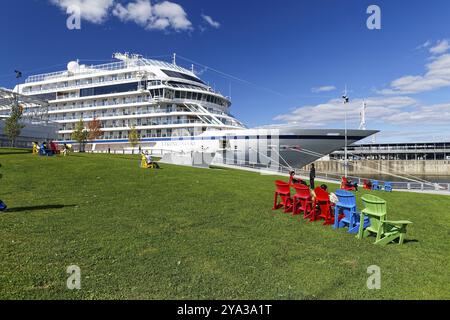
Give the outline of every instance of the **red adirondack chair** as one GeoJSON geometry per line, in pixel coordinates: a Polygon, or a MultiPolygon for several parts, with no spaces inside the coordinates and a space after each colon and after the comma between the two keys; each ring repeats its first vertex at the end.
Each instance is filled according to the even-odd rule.
{"type": "Polygon", "coordinates": [[[292,200],[290,192],[290,184],[283,181],[276,180],[278,181],[275,181],[276,186],[276,190],[274,196],[274,205],[273,210],[275,210],[285,207],[284,211],[285,213],[292,212],[292,200]],[[280,197],[282,201],[278,202],[278,201],[278,197],[280,197]]]}
{"type": "Polygon", "coordinates": [[[341,185],[340,189],[348,191],[356,191],[356,188],[354,186],[350,186],[348,185],[348,181],[346,177],[342,177],[341,185]]]}
{"type": "Polygon", "coordinates": [[[54,143],[56,142],[51,141],[50,144],[50,148],[54,155],[55,154],[60,154],[60,151],[58,147],[58,144],[54,143]]]}
{"type": "Polygon", "coordinates": [[[316,211],[313,221],[321,219],[325,219],[324,225],[330,225],[334,224],[334,216],[331,202],[329,197],[329,193],[318,186],[315,190],[316,197],[313,205],[314,211],[316,211]]]}
{"type": "Polygon", "coordinates": [[[366,190],[372,190],[372,184],[369,180],[365,179],[364,181],[363,179],[363,188],[366,190]]]}
{"type": "Polygon", "coordinates": [[[296,215],[301,213],[302,211],[304,214],[304,218],[307,219],[311,213],[312,209],[313,209],[312,204],[312,199],[309,188],[308,186],[303,185],[299,184],[301,185],[294,185],[295,191],[296,189],[296,193],[293,197],[293,215],[296,215]]]}

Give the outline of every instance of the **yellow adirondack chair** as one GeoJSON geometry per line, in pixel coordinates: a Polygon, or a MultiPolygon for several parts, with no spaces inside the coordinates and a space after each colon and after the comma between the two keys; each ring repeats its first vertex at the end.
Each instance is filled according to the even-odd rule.
{"type": "Polygon", "coordinates": [[[142,154],[141,159],[141,163],[140,167],[144,169],[154,168],[153,164],[148,164],[147,161],[145,154],[142,154]]]}
{"type": "Polygon", "coordinates": [[[34,141],[32,144],[32,154],[34,155],[38,155],[39,153],[39,148],[38,143],[37,145],[34,141]]]}

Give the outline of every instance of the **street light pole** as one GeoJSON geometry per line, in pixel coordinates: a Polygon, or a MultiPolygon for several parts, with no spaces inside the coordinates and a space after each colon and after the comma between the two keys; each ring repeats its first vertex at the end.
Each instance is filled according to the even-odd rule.
{"type": "Polygon", "coordinates": [[[343,102],[345,114],[345,137],[344,160],[344,175],[347,179],[348,175],[348,147],[347,149],[348,139],[347,120],[347,108],[345,108],[345,106],[349,101],[349,99],[347,95],[347,85],[345,85],[345,91],[343,97],[343,102]]]}

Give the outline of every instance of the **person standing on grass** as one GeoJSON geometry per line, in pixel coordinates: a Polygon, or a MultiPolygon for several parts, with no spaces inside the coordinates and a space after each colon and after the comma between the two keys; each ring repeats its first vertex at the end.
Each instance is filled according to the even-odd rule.
{"type": "Polygon", "coordinates": [[[313,164],[315,163],[311,164],[310,175],[310,185],[311,189],[315,190],[314,189],[315,187],[315,183],[314,180],[316,176],[315,165],[313,164]]]}

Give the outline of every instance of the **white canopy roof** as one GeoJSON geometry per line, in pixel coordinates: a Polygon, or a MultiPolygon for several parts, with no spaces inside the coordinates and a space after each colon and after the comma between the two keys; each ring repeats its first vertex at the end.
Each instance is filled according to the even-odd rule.
{"type": "Polygon", "coordinates": [[[5,88],[0,88],[0,110],[5,109],[9,109],[14,103],[18,102],[25,107],[30,106],[35,106],[37,105],[43,107],[48,107],[48,101],[46,101],[32,97],[21,94],[5,88]]]}

